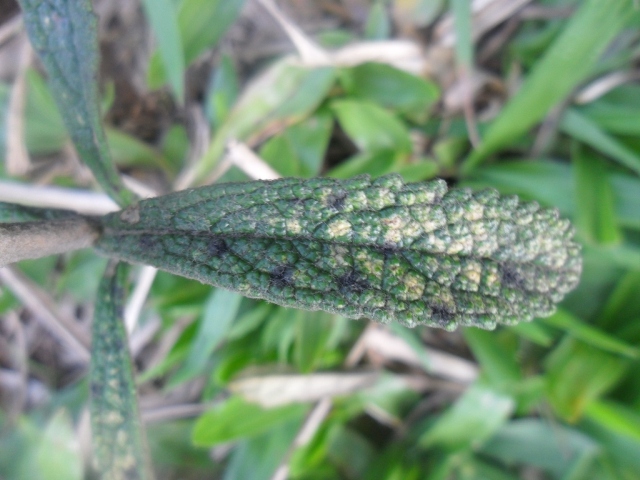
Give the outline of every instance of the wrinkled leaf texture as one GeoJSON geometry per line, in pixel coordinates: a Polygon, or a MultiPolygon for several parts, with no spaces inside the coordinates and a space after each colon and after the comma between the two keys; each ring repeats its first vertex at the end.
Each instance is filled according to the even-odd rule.
{"type": "Polygon", "coordinates": [[[404,184],[399,175],[388,175],[372,181],[367,175],[345,180],[322,178],[304,180],[289,178],[280,180],[222,184],[183,191],[143,201],[102,218],[103,233],[96,246],[103,254],[131,262],[149,264],[164,270],[289,307],[334,312],[352,318],[367,317],[381,322],[398,321],[408,326],[423,324],[449,329],[465,324],[494,329],[496,323],[513,323],[551,314],[557,302],[578,283],[581,268],[580,247],[572,240],[574,228],[553,209],[541,209],[537,203],[521,203],[516,196],[500,197],[494,189],[474,193],[466,189],[448,189],[444,181],[404,184]]]}

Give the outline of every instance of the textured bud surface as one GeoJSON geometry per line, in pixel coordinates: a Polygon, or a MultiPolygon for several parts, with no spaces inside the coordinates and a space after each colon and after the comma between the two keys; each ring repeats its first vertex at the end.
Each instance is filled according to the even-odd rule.
{"type": "Polygon", "coordinates": [[[405,184],[399,176],[390,175],[371,181],[366,175],[345,181],[325,178],[308,180],[292,179],[224,184],[188,190],[144,201],[103,218],[103,234],[95,247],[109,256],[154,267],[286,306],[335,312],[351,318],[367,317],[384,323],[395,319],[408,326],[423,324],[452,330],[461,324],[493,329],[497,323],[509,324],[551,314],[556,303],[578,284],[581,268],[580,246],[573,241],[573,227],[553,209],[542,209],[535,203],[520,203],[517,197],[500,197],[496,191],[448,190],[445,181],[405,184]]]}

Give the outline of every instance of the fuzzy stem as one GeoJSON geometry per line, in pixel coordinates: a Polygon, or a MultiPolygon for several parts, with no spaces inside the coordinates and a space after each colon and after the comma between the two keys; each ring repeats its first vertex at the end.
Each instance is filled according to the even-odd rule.
{"type": "Polygon", "coordinates": [[[74,218],[46,221],[11,223],[0,223],[0,266],[27,259],[32,259],[74,250],[91,246],[98,236],[98,230],[88,219],[79,216],[74,218]]]}

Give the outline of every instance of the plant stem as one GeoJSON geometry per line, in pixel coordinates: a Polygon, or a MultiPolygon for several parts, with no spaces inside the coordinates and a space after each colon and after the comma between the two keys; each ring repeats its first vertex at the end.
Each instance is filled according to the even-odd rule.
{"type": "Polygon", "coordinates": [[[73,218],[57,220],[13,223],[0,223],[0,266],[27,259],[33,259],[74,250],[91,246],[97,238],[99,233],[97,227],[87,218],[79,216],[73,218]]]}

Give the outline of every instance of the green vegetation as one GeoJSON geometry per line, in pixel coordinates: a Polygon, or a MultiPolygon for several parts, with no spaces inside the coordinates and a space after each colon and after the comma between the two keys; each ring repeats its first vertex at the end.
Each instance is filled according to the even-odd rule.
{"type": "MultiPolygon", "coordinates": [[[[88,192],[86,178],[65,167],[46,171],[56,201],[46,200],[38,167],[21,174],[7,155],[0,176],[0,234],[14,238],[11,250],[37,251],[48,237],[76,246],[92,243],[104,255],[161,268],[161,273],[106,261],[91,251],[69,252],[0,269],[0,346],[0,386],[19,393],[0,397],[0,478],[153,478],[175,478],[516,479],[526,475],[554,479],[634,479],[640,469],[640,385],[634,373],[640,365],[640,142],[640,87],[633,83],[640,13],[632,0],[531,2],[531,10],[503,1],[498,15],[484,10],[484,30],[469,31],[479,17],[464,1],[366,1],[368,16],[334,23],[334,30],[317,32],[318,45],[295,33],[298,26],[281,19],[298,52],[277,56],[258,66],[221,39],[253,14],[243,0],[144,1],[144,14],[158,43],[146,75],[147,88],[171,94],[177,111],[203,110],[191,119],[211,133],[204,146],[194,126],[173,114],[151,140],[126,125],[145,124],[130,111],[125,122],[108,122],[120,101],[120,83],[105,73],[103,96],[98,99],[96,26],[89,0],[21,0],[27,32],[48,74],[46,82],[36,69],[20,72],[14,85],[0,84],[0,138],[15,155],[16,136],[33,160],[67,151],[70,139],[102,188],[123,210],[88,192]],[[211,80],[197,88],[198,62],[211,61],[211,80]],[[384,42],[398,31],[411,32],[417,44],[384,42]],[[129,186],[141,197],[149,196],[134,178],[164,195],[136,202],[129,186]],[[91,411],[93,462],[86,453],[88,404],[91,411]],[[21,135],[7,129],[9,114],[25,119],[21,135]],[[347,320],[354,317],[397,321],[417,328],[347,320]],[[22,111],[14,97],[19,82],[28,91],[22,111]],[[251,183],[257,176],[297,178],[251,183]],[[371,55],[364,48],[367,38],[379,41],[371,55]],[[94,317],[90,351],[87,316],[94,317]]],[[[271,1],[251,6],[274,13],[271,1]]]]}

